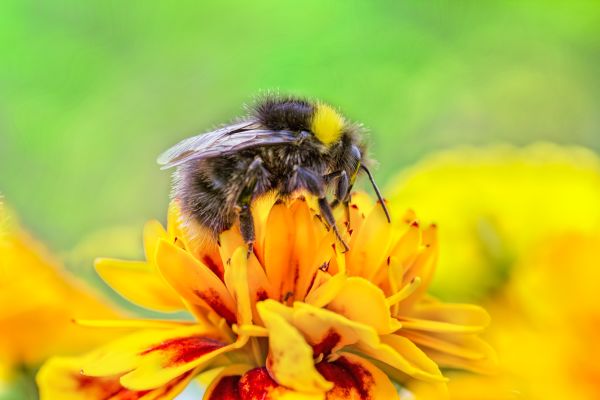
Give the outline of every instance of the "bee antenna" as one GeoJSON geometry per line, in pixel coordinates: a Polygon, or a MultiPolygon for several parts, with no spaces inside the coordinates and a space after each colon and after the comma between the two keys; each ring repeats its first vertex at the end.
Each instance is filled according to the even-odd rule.
{"type": "Polygon", "coordinates": [[[389,212],[383,198],[377,185],[371,173],[367,167],[361,163],[360,166],[366,173],[376,193],[378,200],[382,207],[387,219],[388,223],[391,223],[391,220],[389,212]]]}

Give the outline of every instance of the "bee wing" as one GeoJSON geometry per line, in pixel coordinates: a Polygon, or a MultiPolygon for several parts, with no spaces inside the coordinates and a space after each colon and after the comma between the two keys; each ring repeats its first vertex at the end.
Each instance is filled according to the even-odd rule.
{"type": "Polygon", "coordinates": [[[161,169],[167,169],[181,164],[190,160],[204,159],[233,153],[239,150],[255,146],[270,145],[294,142],[298,137],[289,131],[276,131],[263,129],[259,129],[255,121],[251,120],[240,123],[227,126],[211,132],[205,133],[185,139],[164,152],[157,158],[157,162],[162,165],[161,169]]]}

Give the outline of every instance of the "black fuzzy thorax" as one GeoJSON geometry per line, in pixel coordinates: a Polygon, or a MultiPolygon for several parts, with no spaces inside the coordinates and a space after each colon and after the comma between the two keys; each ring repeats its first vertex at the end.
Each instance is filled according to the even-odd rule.
{"type": "Polygon", "coordinates": [[[185,164],[179,167],[176,175],[175,196],[179,199],[184,214],[193,216],[196,221],[216,233],[226,230],[235,222],[236,216],[235,207],[240,194],[248,179],[247,170],[258,155],[263,161],[261,174],[256,177],[257,181],[252,196],[255,199],[269,192],[275,192],[279,198],[285,199],[304,188],[302,180],[298,173],[298,168],[307,169],[321,176],[327,173],[328,167],[316,148],[304,145],[293,148],[289,145],[273,146],[241,151],[237,154],[218,157],[185,164]]]}
{"type": "MultiPolygon", "coordinates": [[[[281,199],[286,199],[307,188],[306,175],[307,171],[320,179],[330,173],[343,170],[349,177],[355,173],[358,160],[352,151],[353,147],[359,148],[362,155],[366,150],[362,138],[361,127],[347,123],[339,140],[327,148],[312,135],[302,142],[265,146],[257,146],[212,158],[190,161],[179,166],[175,175],[174,196],[179,200],[183,214],[187,216],[216,235],[230,228],[236,221],[238,217],[236,210],[240,196],[249,180],[249,168],[258,157],[263,162],[258,174],[253,174],[250,178],[257,179],[252,194],[252,200],[273,191],[281,199]]],[[[250,118],[257,121],[263,128],[274,130],[287,130],[299,133],[303,131],[310,132],[310,127],[315,108],[313,104],[305,100],[294,98],[279,98],[267,97],[253,107],[250,118]]],[[[332,188],[322,183],[323,193],[332,188]]]]}
{"type": "Polygon", "coordinates": [[[283,98],[267,97],[255,105],[253,109],[253,113],[256,119],[264,126],[270,129],[276,130],[307,131],[310,129],[311,120],[314,113],[314,106],[309,102],[303,99],[293,98],[283,98]]]}

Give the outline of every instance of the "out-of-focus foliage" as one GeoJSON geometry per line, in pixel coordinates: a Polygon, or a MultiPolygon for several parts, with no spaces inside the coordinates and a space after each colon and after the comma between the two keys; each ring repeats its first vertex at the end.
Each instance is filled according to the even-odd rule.
{"type": "Polygon", "coordinates": [[[599,149],[600,105],[599,45],[600,29],[600,5],[596,2],[499,1],[473,2],[305,1],[300,5],[272,0],[209,2],[186,1],[120,2],[112,0],[72,1],[5,0],[0,3],[0,188],[34,229],[58,249],[70,248],[86,233],[115,224],[140,225],[148,218],[160,215],[168,200],[168,174],[157,170],[154,156],[177,140],[231,119],[259,90],[274,89],[326,99],[372,130],[373,154],[382,164],[376,176],[382,181],[430,150],[458,143],[475,144],[504,141],[520,144],[539,139],[584,144],[599,149]]]}

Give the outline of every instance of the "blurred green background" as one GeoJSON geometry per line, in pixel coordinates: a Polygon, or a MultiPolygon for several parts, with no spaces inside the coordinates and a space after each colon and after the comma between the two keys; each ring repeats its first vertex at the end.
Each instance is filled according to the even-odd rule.
{"type": "Polygon", "coordinates": [[[115,225],[140,227],[147,218],[164,218],[169,192],[169,174],[156,166],[155,156],[178,140],[234,118],[259,91],[270,89],[325,99],[340,107],[350,118],[364,123],[371,131],[373,156],[381,162],[376,174],[383,185],[397,171],[430,151],[455,145],[503,142],[523,144],[538,140],[582,144],[600,151],[600,2],[505,1],[467,2],[426,1],[332,1],[312,0],[294,3],[271,0],[238,2],[158,1],[56,1],[3,0],[0,4],[0,190],[29,227],[56,251],[69,251],[94,231],[115,225]]]}

